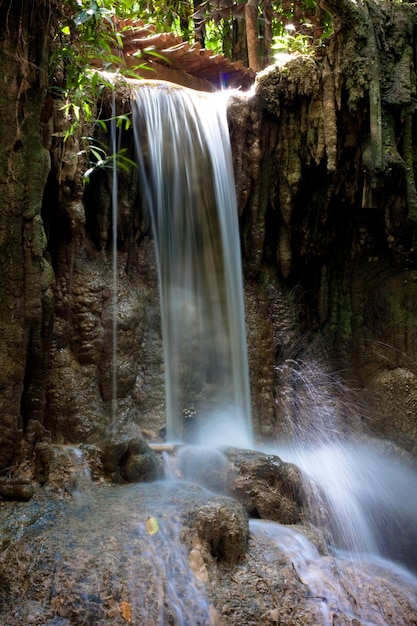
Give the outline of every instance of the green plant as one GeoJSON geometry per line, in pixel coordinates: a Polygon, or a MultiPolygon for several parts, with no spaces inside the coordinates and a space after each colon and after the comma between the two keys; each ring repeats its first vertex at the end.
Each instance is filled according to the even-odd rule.
{"type": "MultiPolygon", "coordinates": [[[[118,18],[127,17],[132,9],[132,3],[122,2],[115,3],[108,0],[65,0],[61,14],[50,60],[50,93],[62,102],[61,108],[65,119],[65,131],[57,134],[65,141],[80,131],[85,124],[100,125],[106,127],[111,120],[100,120],[97,113],[97,103],[105,89],[115,90],[115,82],[109,79],[103,74],[94,70],[95,67],[105,70],[113,69],[123,76],[137,76],[136,71],[144,67],[139,58],[137,66],[128,68],[124,62],[123,51],[123,40],[124,32],[118,23],[118,18]]],[[[86,157],[89,166],[83,177],[86,182],[94,169],[117,166],[125,168],[133,165],[121,151],[112,156],[108,154],[110,149],[102,143],[98,144],[92,136],[85,136],[80,139],[82,148],[77,155],[86,157]]],[[[124,114],[116,116],[114,122],[117,127],[130,125],[129,117],[124,114]]]]}
{"type": "Polygon", "coordinates": [[[293,35],[286,33],[281,35],[277,35],[273,37],[273,43],[271,47],[273,51],[279,52],[292,53],[298,52],[303,54],[312,53],[312,38],[311,36],[300,33],[293,35]]]}
{"type": "Polygon", "coordinates": [[[273,2],[273,35],[271,49],[276,52],[312,54],[332,32],[331,16],[322,10],[318,4],[317,0],[308,0],[288,1],[273,2]]]}
{"type": "Polygon", "coordinates": [[[85,156],[90,165],[84,173],[83,178],[84,185],[88,182],[92,173],[99,169],[120,169],[129,172],[132,167],[136,167],[136,163],[126,156],[127,150],[123,148],[119,150],[114,154],[109,154],[109,148],[107,144],[99,141],[93,137],[83,137],[83,143],[84,147],[77,154],[77,156],[85,156]]]}

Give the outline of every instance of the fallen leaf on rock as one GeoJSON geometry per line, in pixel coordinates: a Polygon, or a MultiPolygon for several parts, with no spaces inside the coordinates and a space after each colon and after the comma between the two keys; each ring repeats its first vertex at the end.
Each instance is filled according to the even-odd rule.
{"type": "Polygon", "coordinates": [[[122,600],[120,604],[120,608],[122,615],[123,619],[129,623],[131,622],[132,617],[132,613],[130,604],[126,601],[122,600]]]}
{"type": "Polygon", "coordinates": [[[159,525],[158,520],[154,517],[148,517],[146,524],[146,529],[149,535],[153,535],[157,533],[159,529],[159,525]]]}

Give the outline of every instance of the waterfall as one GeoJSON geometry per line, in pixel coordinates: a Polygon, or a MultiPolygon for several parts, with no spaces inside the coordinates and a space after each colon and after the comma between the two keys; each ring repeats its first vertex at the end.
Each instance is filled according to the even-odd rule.
{"type": "Polygon", "coordinates": [[[141,178],[145,206],[151,217],[158,269],[164,353],[167,438],[171,441],[188,441],[208,445],[228,444],[248,446],[251,440],[251,417],[248,366],[245,331],[239,232],[234,178],[224,99],[221,94],[204,94],[164,83],[146,84],[136,90],[132,109],[135,143],[141,178]]]}
{"type": "MultiPolygon", "coordinates": [[[[166,386],[167,435],[169,440],[209,445],[220,444],[251,448],[251,421],[237,212],[232,163],[224,101],[220,94],[203,94],[164,83],[145,84],[136,90],[132,108],[136,150],[141,176],[145,205],[151,216],[159,276],[166,386]]],[[[283,459],[294,462],[317,487],[318,500],[310,503],[314,523],[326,526],[333,549],[346,551],[353,557],[370,554],[391,558],[415,568],[414,548],[416,505],[405,496],[415,488],[416,473],[397,459],[381,453],[357,429],[359,407],[336,375],[326,373],[320,363],[307,360],[287,360],[280,369],[277,402],[281,399],[286,407],[289,441],[283,437],[272,447],[283,459]]],[[[186,478],[196,480],[206,466],[198,448],[190,465],[190,450],[179,453],[178,462],[186,478]]],[[[212,465],[220,468],[221,462],[217,458],[212,465]]]]}
{"type": "MultiPolygon", "coordinates": [[[[138,159],[146,208],[151,213],[159,275],[166,372],[168,438],[185,440],[198,445],[160,446],[168,480],[149,483],[109,485],[109,473],[118,481],[129,477],[124,469],[131,463],[130,477],[146,479],[146,464],[154,460],[145,443],[139,444],[136,427],[116,433],[117,386],[118,306],[123,314],[123,274],[117,267],[117,151],[121,145],[114,116],[110,127],[113,154],[112,230],[113,414],[111,439],[79,448],[40,441],[34,459],[45,481],[45,490],[28,502],[0,503],[0,623],[30,626],[68,624],[171,626],[213,626],[241,624],[403,626],[417,623],[417,577],[404,566],[417,569],[417,505],[415,497],[417,478],[413,469],[365,444],[352,425],[360,421],[358,403],[336,374],[329,373],[313,360],[289,359],[277,368],[276,409],[282,400],[290,442],[283,452],[284,436],[273,442],[272,459],[263,452],[224,450],[200,445],[221,443],[251,447],[251,421],[236,203],[225,113],[217,96],[206,96],[163,85],[138,89],[132,108],[138,159]],[[265,515],[256,504],[260,485],[267,499],[266,516],[275,505],[294,512],[293,523],[283,525],[263,518],[247,521],[246,512],[265,515]],[[283,464],[274,454],[295,462],[304,472],[309,493],[301,494],[297,470],[288,482],[283,464]],[[300,517],[297,511],[311,496],[317,508],[306,506],[300,517]]],[[[21,485],[26,486],[26,462],[21,485]]]]}

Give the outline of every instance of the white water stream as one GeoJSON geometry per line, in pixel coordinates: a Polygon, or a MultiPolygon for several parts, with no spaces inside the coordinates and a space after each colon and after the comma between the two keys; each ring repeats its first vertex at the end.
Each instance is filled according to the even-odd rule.
{"type": "MultiPolygon", "coordinates": [[[[409,626],[399,596],[403,595],[411,606],[417,606],[417,577],[402,567],[379,557],[362,555],[361,559],[353,560],[351,553],[344,554],[339,553],[336,559],[323,556],[314,544],[301,533],[291,527],[261,520],[250,520],[251,535],[259,542],[269,546],[264,553],[267,566],[273,572],[274,563],[280,561],[283,554],[289,566],[295,571],[300,583],[304,586],[305,603],[310,609],[311,623],[323,626],[334,626],[340,624],[367,626],[409,626]]],[[[278,607],[269,615],[279,623],[280,608],[278,607]]]]}
{"type": "Polygon", "coordinates": [[[233,172],[225,105],[220,94],[201,94],[164,83],[138,88],[132,106],[135,141],[146,205],[152,220],[159,277],[165,369],[167,437],[169,441],[191,440],[196,443],[215,444],[218,436],[222,441],[244,446],[251,443],[251,413],[242,288],[242,276],[238,221],[233,172]]]}

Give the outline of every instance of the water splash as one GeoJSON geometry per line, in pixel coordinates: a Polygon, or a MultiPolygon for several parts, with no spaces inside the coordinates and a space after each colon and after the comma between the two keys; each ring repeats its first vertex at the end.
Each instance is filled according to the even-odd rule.
{"type": "Polygon", "coordinates": [[[214,94],[202,94],[163,83],[137,88],[132,108],[137,157],[140,167],[145,204],[151,215],[159,276],[165,371],[167,436],[169,441],[185,440],[207,445],[218,444],[251,445],[251,417],[248,367],[245,332],[239,233],[234,179],[224,99],[214,94]]]}
{"type": "Polygon", "coordinates": [[[417,474],[412,465],[384,448],[384,442],[365,436],[360,430],[361,406],[355,399],[354,392],[343,385],[340,376],[327,373],[319,363],[298,360],[286,362],[281,370],[281,399],[285,405],[291,433],[286,443],[279,444],[279,453],[285,460],[294,462],[317,488],[312,494],[309,504],[313,522],[328,529],[330,543],[337,549],[342,549],[355,560],[366,554],[389,558],[417,571],[417,500],[409,495],[417,492],[417,474]]]}

